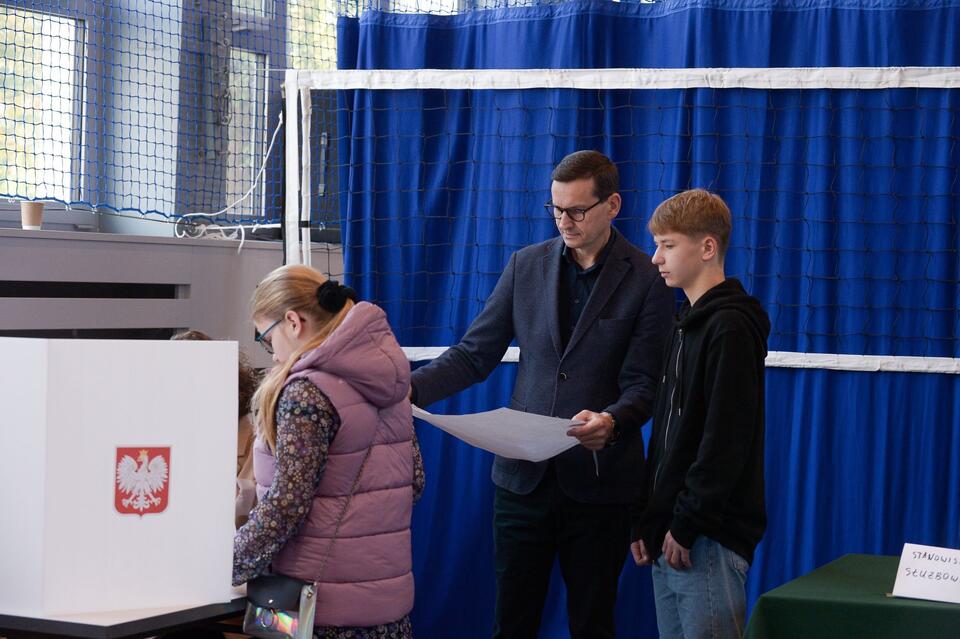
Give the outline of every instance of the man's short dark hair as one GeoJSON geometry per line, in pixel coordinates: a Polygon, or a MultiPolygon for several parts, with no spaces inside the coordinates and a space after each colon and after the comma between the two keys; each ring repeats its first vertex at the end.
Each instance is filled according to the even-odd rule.
{"type": "Polygon", "coordinates": [[[602,201],[619,191],[619,175],[616,165],[606,156],[600,152],[589,150],[584,150],[572,153],[563,158],[553,171],[550,178],[554,181],[566,183],[581,179],[594,178],[594,196],[602,201]]]}

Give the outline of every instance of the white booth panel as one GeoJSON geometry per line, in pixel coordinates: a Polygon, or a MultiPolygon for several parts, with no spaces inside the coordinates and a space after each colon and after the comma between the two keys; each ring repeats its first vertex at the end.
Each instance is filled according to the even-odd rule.
{"type": "Polygon", "coordinates": [[[16,490],[8,481],[0,485],[0,504],[15,503],[20,485],[36,483],[39,513],[14,533],[1,533],[0,567],[20,562],[16,584],[0,576],[0,613],[40,616],[199,604],[230,600],[237,417],[237,345],[233,342],[86,340],[37,340],[0,338],[0,361],[10,361],[8,355],[35,360],[25,366],[32,374],[4,379],[0,392],[3,405],[18,404],[28,395],[42,410],[21,409],[18,426],[3,423],[0,431],[23,429],[31,435],[15,435],[19,444],[38,448],[27,456],[15,456],[5,475],[19,477],[16,490]],[[6,554],[16,547],[38,553],[40,561],[30,565],[6,554]],[[33,595],[14,593],[26,585],[33,595]],[[118,471],[118,459],[130,458],[118,471]]]}

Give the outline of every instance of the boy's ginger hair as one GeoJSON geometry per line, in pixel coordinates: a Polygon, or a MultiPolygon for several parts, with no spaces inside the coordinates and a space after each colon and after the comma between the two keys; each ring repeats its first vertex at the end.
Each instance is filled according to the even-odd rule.
{"type": "Polygon", "coordinates": [[[719,244],[718,253],[722,261],[728,247],[732,228],[731,214],[728,206],[721,197],[702,189],[690,189],[677,194],[663,201],[655,210],[648,224],[649,231],[655,235],[678,233],[697,238],[709,235],[715,237],[719,244]]]}

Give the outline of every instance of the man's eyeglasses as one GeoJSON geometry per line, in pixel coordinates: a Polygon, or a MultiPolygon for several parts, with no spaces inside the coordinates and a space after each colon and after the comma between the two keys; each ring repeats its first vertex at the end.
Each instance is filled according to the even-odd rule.
{"type": "Polygon", "coordinates": [[[544,206],[549,215],[559,221],[565,212],[571,220],[577,222],[582,221],[585,217],[586,213],[607,199],[605,198],[599,200],[591,206],[585,208],[579,207],[572,207],[566,208],[557,206],[550,202],[545,203],[544,206]]]}
{"type": "Polygon", "coordinates": [[[255,329],[255,341],[261,345],[267,353],[273,355],[274,351],[270,340],[266,339],[267,334],[275,328],[282,320],[282,318],[277,320],[272,324],[262,333],[255,329]]]}

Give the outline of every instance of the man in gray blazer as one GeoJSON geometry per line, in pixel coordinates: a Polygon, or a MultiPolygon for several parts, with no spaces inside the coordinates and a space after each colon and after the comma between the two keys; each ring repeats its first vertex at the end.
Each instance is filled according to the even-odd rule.
{"type": "Polygon", "coordinates": [[[494,637],[536,638],[553,562],[558,557],[566,586],[570,633],[573,638],[614,637],[614,609],[618,580],[630,542],[628,507],[640,494],[644,456],[640,427],[649,419],[661,365],[664,339],[670,328],[675,298],[648,257],[610,225],[621,209],[617,168],[606,156],[594,151],[579,151],[564,158],[552,173],[551,200],[545,207],[556,223],[561,237],[527,247],[513,254],[489,299],[460,342],[427,365],[412,372],[411,399],[425,407],[487,378],[515,338],[520,348],[519,371],[509,406],[514,409],[586,422],[568,432],[582,444],[541,464],[496,456],[491,474],[495,485],[494,520],[497,590],[494,637]]]}

